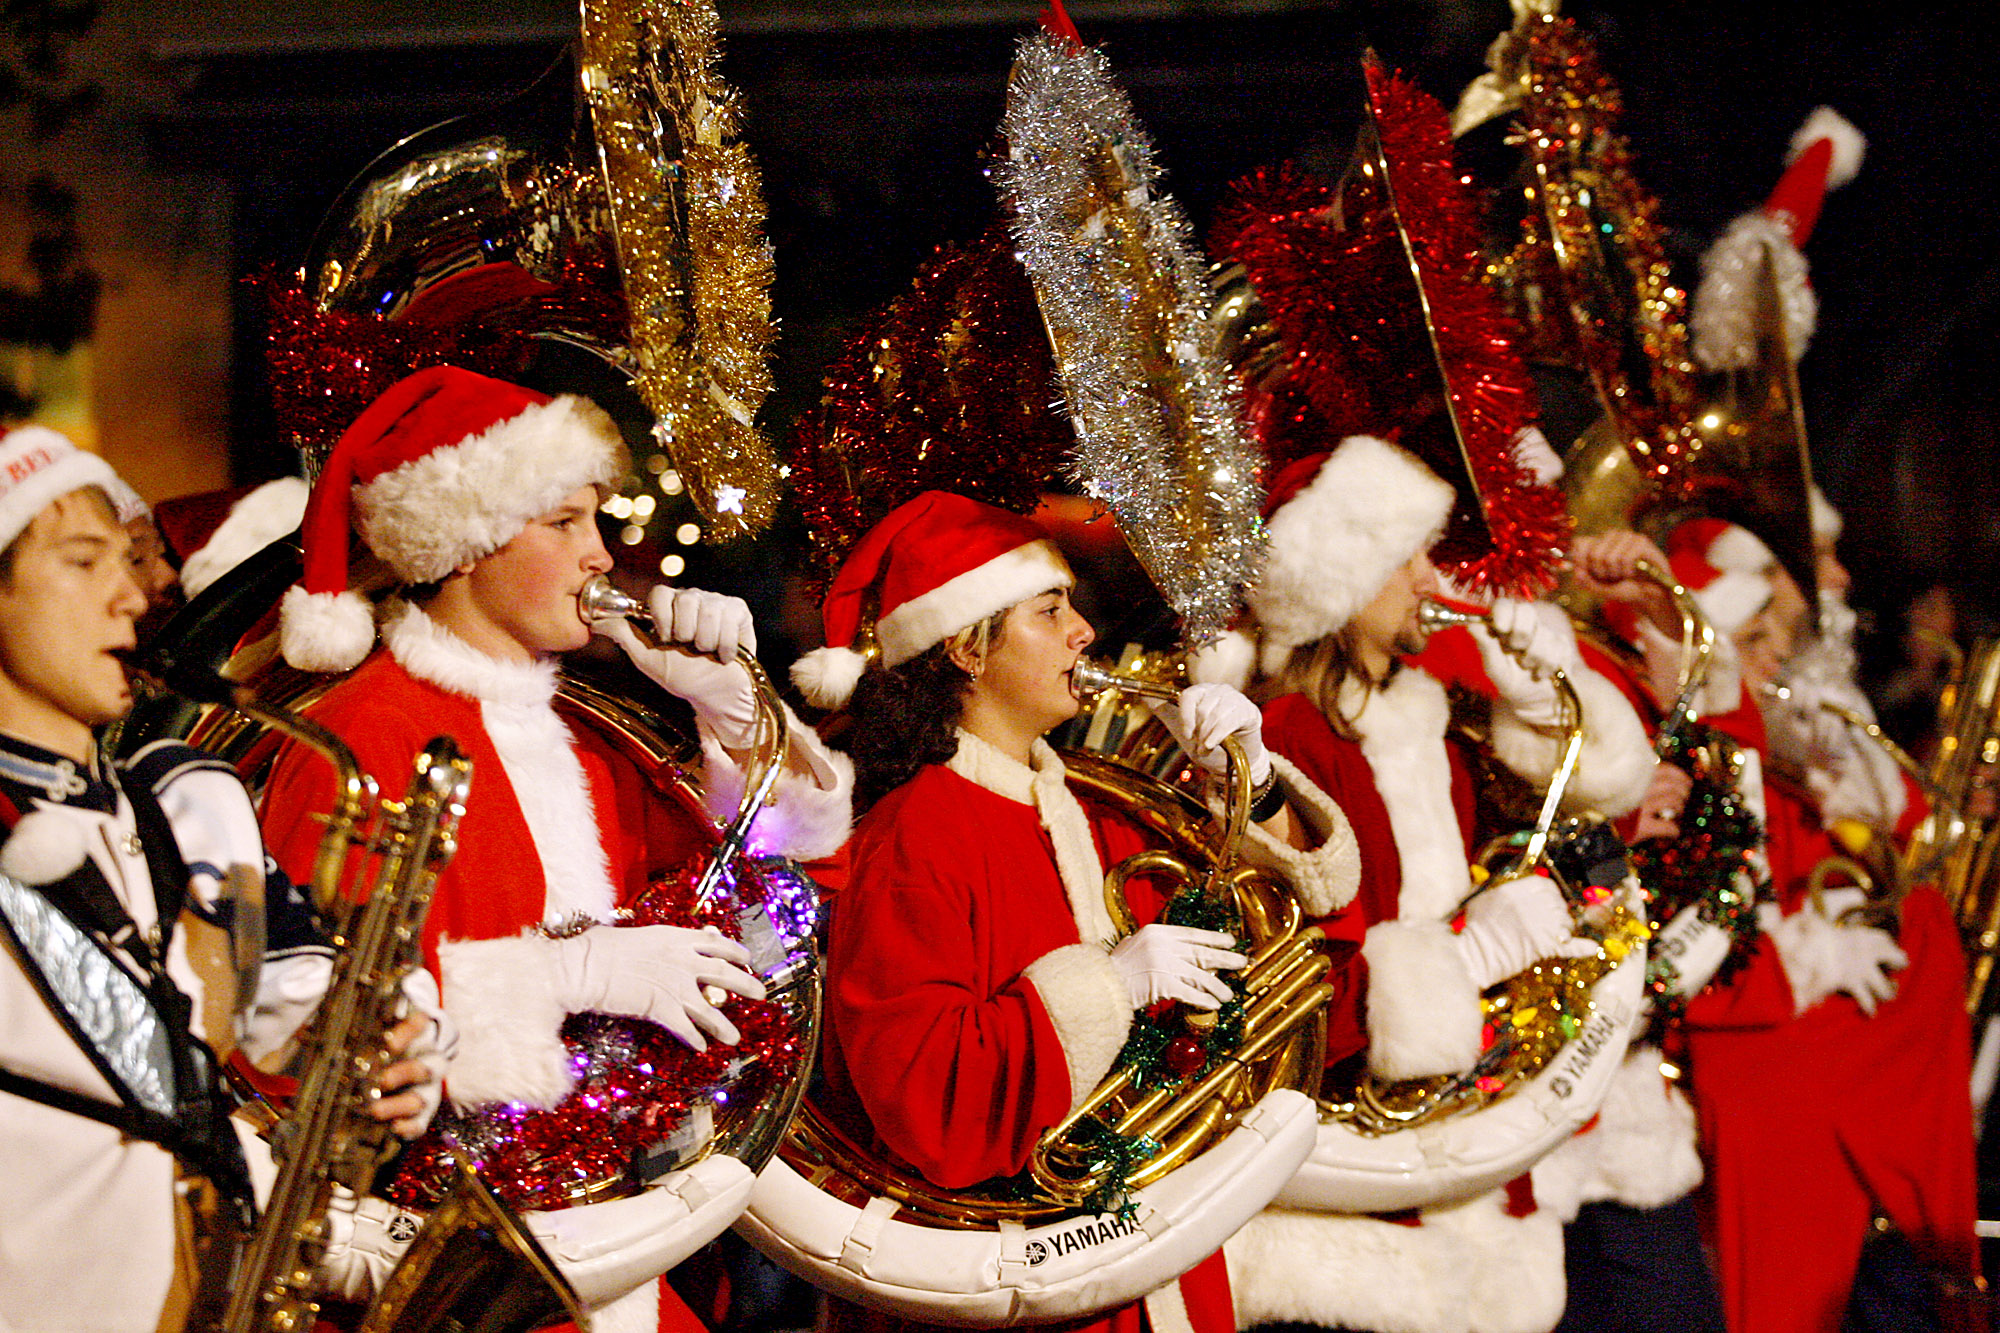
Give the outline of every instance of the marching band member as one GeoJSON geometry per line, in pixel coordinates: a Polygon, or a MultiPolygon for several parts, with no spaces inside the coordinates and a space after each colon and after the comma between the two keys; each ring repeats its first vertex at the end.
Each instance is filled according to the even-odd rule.
{"type": "MultiPolygon", "coordinates": [[[[455,1103],[556,1104],[572,1086],[560,1025],[571,1012],[599,1011],[650,1018],[695,1049],[739,1035],[703,987],[762,999],[744,947],[715,933],[665,926],[614,928],[615,914],[645,889],[649,875],[707,852],[703,831],[652,797],[636,769],[591,734],[574,735],[553,709],[557,656],[589,641],[577,600],[582,584],[612,567],[595,522],[601,494],[624,469],[623,443],[608,415],[577,396],[551,397],[452,367],[420,370],[387,390],[341,437],[310,500],[304,528],[305,577],[284,600],[280,641],[288,661],[307,670],[354,670],[310,710],[375,774],[399,772],[432,734],[452,734],[470,755],[475,773],[454,859],[439,877],[424,936],[425,954],[465,1035],[449,1089],[455,1103]],[[350,517],[363,542],[405,585],[386,608],[379,652],[372,609],[346,586],[350,517]]],[[[528,1216],[528,1221],[603,1329],[639,1329],[692,1318],[657,1278],[735,1219],[752,1180],[742,1163],[716,1155],[634,1196],[528,1216]]],[[[620,620],[605,631],[648,678],[694,707],[712,803],[743,785],[736,753],[752,745],[757,720],[750,677],[735,658],[756,648],[748,610],[739,600],[693,589],[658,589],[649,598],[660,632],[691,652],[654,649],[620,620]]],[[[824,856],[846,837],[848,768],[794,722],[792,761],[759,832],[779,852],[824,856]]],[[[310,814],[327,806],[331,773],[319,758],[294,747],[280,756],[265,799],[263,824],[280,865],[307,866],[319,834],[310,814]]],[[[396,1257],[392,1206],[365,1199],[345,1242],[378,1278],[396,1257]]]]}
{"type": "MultiPolygon", "coordinates": [[[[1263,580],[1247,597],[1255,627],[1211,659],[1210,671],[1239,670],[1254,653],[1269,742],[1347,810],[1361,848],[1362,888],[1342,933],[1359,943],[1365,984],[1345,1024],[1332,1024],[1330,1057],[1364,1055],[1368,1070],[1388,1080],[1457,1072],[1470,1067],[1482,1050],[1480,992],[1543,958],[1596,951],[1574,935],[1570,909],[1551,881],[1531,874],[1472,897],[1473,789],[1469,756],[1449,734],[1446,688],[1408,657],[1426,647],[1417,609],[1441,588],[1428,554],[1453,506],[1454,490],[1411,455],[1383,440],[1357,435],[1280,473],[1270,488],[1272,553],[1263,580]]],[[[1555,1217],[1536,1210],[1525,1177],[1513,1186],[1414,1217],[1377,1218],[1269,1208],[1226,1246],[1237,1287],[1240,1325],[1274,1320],[1351,1328],[1546,1331],[1563,1312],[1562,1239],[1555,1217]]],[[[1585,752],[1568,802],[1618,815],[1637,804],[1655,768],[1637,719],[1613,687],[1582,666],[1566,622],[1538,605],[1501,598],[1492,609],[1493,632],[1473,631],[1491,700],[1493,754],[1532,783],[1546,783],[1555,766],[1557,702],[1546,668],[1559,666],[1575,683],[1584,706],[1585,752]],[[1498,633],[1540,666],[1527,670],[1500,645],[1498,633]]]]}
{"type": "MultiPolygon", "coordinates": [[[[828,647],[807,656],[793,673],[813,702],[850,708],[858,803],[865,807],[850,848],[852,880],[832,904],[823,1058],[830,1110],[852,1133],[941,1187],[967,1186],[1021,1170],[1038,1137],[1087,1096],[1110,1070],[1137,1011],[1167,1000],[1214,1010],[1231,992],[1214,974],[1246,963],[1229,935],[1155,922],[1164,902],[1158,889],[1134,879],[1127,893],[1141,928],[1119,941],[1103,901],[1104,868],[1147,845],[1140,827],[1068,787],[1063,763],[1041,736],[1081,710],[1069,676],[1094,634],[1070,601],[1073,574],[1039,527],[1018,514],[934,490],[891,511],[847,555],[824,605],[828,647]],[[881,652],[877,667],[858,649],[870,629],[881,652]]],[[[1313,913],[1325,913],[1354,892],[1354,846],[1342,814],[1284,761],[1265,753],[1257,710],[1233,688],[1192,686],[1160,714],[1191,757],[1219,773],[1225,736],[1242,742],[1256,786],[1249,854],[1283,867],[1313,913]]],[[[1088,1328],[1230,1331],[1229,1280],[1219,1254],[1160,1291],[1087,1324],[1088,1328]]],[[[909,1327],[907,1323],[836,1302],[835,1328],[909,1327]]]]}
{"type": "MultiPolygon", "coordinates": [[[[122,765],[101,754],[93,730],[124,716],[132,699],[122,661],[148,602],[111,496],[129,492],[106,464],[49,430],[26,426],[0,438],[0,816],[10,833],[0,855],[0,1102],[0,1169],[9,1183],[9,1205],[0,1221],[0,1328],[146,1331],[180,1325],[223,1295],[234,1231],[273,1176],[268,1149],[234,1118],[215,1063],[234,1046],[253,1059],[281,1045],[323,994],[328,965],[306,910],[278,875],[265,882],[265,859],[249,797],[230,768],[181,744],[157,743],[122,765]],[[262,966],[239,961],[264,936],[262,966]]],[[[406,1056],[384,1070],[372,1114],[408,1137],[420,1133],[437,1104],[450,1033],[416,1012],[389,1036],[390,1050],[406,1056]]]]}
{"type": "MultiPolygon", "coordinates": [[[[1815,748],[1795,747],[1806,728],[1768,731],[1755,699],[1795,658],[1808,609],[1796,586],[1761,541],[1742,527],[1703,518],[1682,524],[1669,539],[1672,569],[1732,641],[1737,668],[1720,682],[1736,696],[1707,719],[1746,748],[1742,794],[1761,817],[1772,900],[1759,906],[1760,943],[1736,977],[1691,1001],[1685,1025],[1689,1082],[1710,1182],[1706,1193],[1720,1282],[1731,1329],[1738,1333],[1839,1329],[1873,1214],[1885,1214],[1927,1266],[1946,1275],[1976,1272],[1969,1035],[1963,1008],[1963,963],[1949,906],[1930,885],[1910,886],[1892,931],[1844,918],[1865,896],[1856,888],[1809,894],[1811,871],[1827,857],[1844,853],[1811,789],[1792,774],[1811,773],[1815,748]]],[[[1620,534],[1584,543],[1577,558],[1590,586],[1611,596],[1635,596],[1630,565],[1640,555],[1663,559],[1650,543],[1620,534]]]]}

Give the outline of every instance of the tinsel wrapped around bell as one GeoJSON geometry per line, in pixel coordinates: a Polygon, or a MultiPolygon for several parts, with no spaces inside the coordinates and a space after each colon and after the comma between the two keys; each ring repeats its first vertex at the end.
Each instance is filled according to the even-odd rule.
{"type": "Polygon", "coordinates": [[[1516,451],[1538,418],[1519,328],[1482,281],[1475,197],[1454,166],[1444,107],[1370,58],[1365,64],[1370,112],[1351,169],[1338,185],[1319,182],[1286,165],[1238,181],[1219,212],[1212,239],[1220,258],[1242,264],[1275,329],[1281,353],[1249,383],[1251,416],[1273,471],[1352,436],[1389,437],[1458,491],[1452,519],[1434,555],[1462,585],[1529,597],[1550,587],[1570,533],[1561,493],[1524,468],[1516,451]]]}
{"type": "MultiPolygon", "coordinates": [[[[449,1192],[461,1154],[509,1208],[551,1210],[623,1196],[643,1188],[646,1178],[699,1150],[707,1135],[709,1118],[725,1099],[753,1104],[782,1086],[804,1056],[802,1037],[781,1004],[731,997],[719,1007],[742,1034],[735,1046],[712,1042],[704,1052],[691,1050],[656,1023],[635,1017],[597,1013],[572,1014],[561,1028],[576,1086],[558,1105],[544,1110],[506,1103],[444,1108],[426,1134],[410,1145],[384,1195],[405,1207],[432,1208],[449,1192]]],[[[735,893],[697,903],[693,891],[699,869],[692,866],[657,881],[621,926],[713,926],[732,938],[742,939],[740,911],[763,901],[767,885],[746,863],[735,893]]]]}
{"type": "Polygon", "coordinates": [[[1021,41],[1001,125],[1007,153],[993,171],[1054,352],[1063,400],[1078,440],[1071,474],[1088,495],[1110,506],[1132,550],[1181,621],[1190,645],[1214,638],[1237,614],[1239,589],[1255,580],[1263,555],[1257,451],[1242,422],[1238,389],[1207,328],[1213,292],[1186,218],[1161,183],[1152,145],[1100,52],[1081,45],[1064,24],[1021,41]]]}

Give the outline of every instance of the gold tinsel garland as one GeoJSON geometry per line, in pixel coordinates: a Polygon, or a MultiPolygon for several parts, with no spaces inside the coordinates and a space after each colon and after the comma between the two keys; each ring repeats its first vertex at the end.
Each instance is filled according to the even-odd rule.
{"type": "Polygon", "coordinates": [[[775,265],[762,225],[765,214],[759,171],[740,135],[736,93],[716,75],[718,15],[706,0],[583,0],[583,81],[604,166],[631,318],[630,340],[640,395],[657,418],[656,435],[687,483],[688,493],[721,536],[755,533],[775,517],[783,473],[775,453],[753,422],[771,387],[767,355],[774,336],[769,299],[775,265]]]}

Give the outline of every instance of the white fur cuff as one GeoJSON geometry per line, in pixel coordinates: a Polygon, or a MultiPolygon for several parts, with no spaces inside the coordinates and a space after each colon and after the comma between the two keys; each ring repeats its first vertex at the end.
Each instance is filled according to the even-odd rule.
{"type": "Polygon", "coordinates": [[[1389,1080],[1457,1073],[1471,1067],[1480,1056],[1483,1019],[1479,991],[1465,965],[1455,934],[1447,923],[1390,921],[1369,928],[1362,951],[1369,968],[1367,1003],[1370,1072],[1389,1080]]]}
{"type": "Polygon", "coordinates": [[[556,942],[536,934],[497,939],[443,942],[439,950],[444,1007],[461,1031],[458,1049],[448,1074],[448,1092],[455,1103],[466,1105],[497,1101],[516,1101],[543,1108],[553,1106],[574,1087],[560,1028],[567,1012],[557,993],[553,950],[556,942]]]}
{"type": "Polygon", "coordinates": [[[1102,947],[1085,943],[1057,949],[1033,961],[1022,973],[1040,996],[1062,1046],[1070,1075],[1072,1109],[1081,1104],[1110,1070],[1128,1035],[1135,1010],[1127,986],[1102,947]]]}
{"type": "Polygon", "coordinates": [[[1292,887],[1305,911],[1312,916],[1326,915],[1350,904],[1357,893],[1361,868],[1359,848],[1349,822],[1336,803],[1289,760],[1274,754],[1271,761],[1293,812],[1319,847],[1305,852],[1280,842],[1255,824],[1249,825],[1246,852],[1255,863],[1278,874],[1292,887]]]}
{"type": "MultiPolygon", "coordinates": [[[[1583,709],[1584,742],[1575,774],[1565,794],[1564,810],[1572,813],[1591,810],[1615,819],[1639,807],[1658,761],[1640,718],[1617,687],[1587,668],[1570,677],[1583,709]]],[[[1561,754],[1562,737],[1517,721],[1502,701],[1494,709],[1491,740],[1494,756],[1511,770],[1540,788],[1547,786],[1561,754]]]]}
{"type": "MultiPolygon", "coordinates": [[[[853,774],[852,761],[843,753],[826,749],[812,738],[815,751],[811,758],[825,767],[833,782],[829,788],[805,773],[783,772],[772,790],[774,799],[756,818],[750,840],[752,853],[783,856],[804,862],[831,855],[845,843],[851,829],[853,774]]],[[[704,765],[704,803],[715,821],[725,825],[734,818],[745,791],[746,773],[712,736],[703,730],[701,740],[704,765]]],[[[787,712],[795,745],[806,743],[802,726],[787,712]]]]}

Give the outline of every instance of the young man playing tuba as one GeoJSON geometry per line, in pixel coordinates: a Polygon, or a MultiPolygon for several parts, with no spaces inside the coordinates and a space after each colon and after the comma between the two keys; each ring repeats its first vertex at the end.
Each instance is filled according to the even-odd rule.
{"type": "MultiPolygon", "coordinates": [[[[708,853],[706,834],[653,797],[637,769],[591,733],[574,734],[554,710],[557,657],[589,641],[578,598],[584,583],[612,568],[595,520],[602,493],[625,469],[618,430],[597,406],[445,367],[418,372],[388,389],[342,436],[313,491],[304,525],[305,577],[286,597],[280,638],[287,660],[307,670],[353,670],[312,712],[344,738],[371,773],[399,769],[431,734],[453,734],[475,769],[455,859],[439,878],[425,933],[425,954],[465,1035],[450,1089],[455,1106],[500,1102],[552,1107],[570,1091],[573,1075],[560,1028],[570,1013],[598,1012],[652,1019],[696,1050],[740,1035],[704,988],[763,999],[745,947],[710,930],[612,924],[646,889],[651,875],[708,853]],[[350,517],[363,542],[405,585],[384,610],[379,651],[372,609],[346,587],[350,517]]],[[[718,1154],[629,1195],[527,1217],[602,1329],[648,1329],[690,1316],[656,1279],[730,1223],[746,1201],[752,1176],[740,1162],[718,1154]]],[[[748,610],[739,600],[702,591],[654,589],[650,602],[660,633],[688,652],[648,646],[621,620],[606,630],[644,675],[694,708],[710,796],[742,785],[734,755],[751,747],[758,720],[750,675],[738,660],[756,648],[748,610]]],[[[832,852],[848,831],[847,768],[793,723],[794,763],[758,826],[764,846],[804,857],[832,852]]],[[[266,798],[263,823],[281,865],[309,864],[331,777],[318,758],[293,749],[279,759],[266,798]]],[[[392,1206],[369,1199],[355,1225],[384,1272],[398,1251],[392,1206]]]]}

